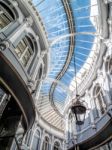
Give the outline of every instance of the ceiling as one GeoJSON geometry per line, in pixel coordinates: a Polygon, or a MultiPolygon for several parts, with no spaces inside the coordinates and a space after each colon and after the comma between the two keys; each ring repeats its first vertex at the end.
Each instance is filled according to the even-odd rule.
{"type": "Polygon", "coordinates": [[[97,51],[97,46],[99,34],[99,26],[98,17],[99,19],[98,11],[98,7],[97,0],[40,0],[33,0],[34,5],[39,13],[45,27],[48,37],[50,56],[50,66],[48,75],[46,79],[43,83],[41,88],[39,100],[37,103],[38,110],[39,110],[45,120],[62,130],[63,124],[63,116],[64,108],[66,104],[70,99],[72,97],[76,87],[76,80],[79,85],[82,81],[84,76],[87,74],[91,67],[94,60],[95,55],[97,51]],[[75,59],[76,71],[77,73],[75,77],[74,62],[74,55],[75,59]],[[54,120],[50,118],[55,118],[54,120]]]}

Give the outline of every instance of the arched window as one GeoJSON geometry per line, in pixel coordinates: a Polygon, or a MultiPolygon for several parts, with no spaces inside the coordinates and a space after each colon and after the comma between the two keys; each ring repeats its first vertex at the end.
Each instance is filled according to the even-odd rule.
{"type": "Polygon", "coordinates": [[[54,144],[54,146],[53,150],[60,150],[60,143],[56,141],[54,144]]]}
{"type": "Polygon", "coordinates": [[[46,136],[43,143],[42,150],[49,150],[49,138],[46,136]]]}
{"type": "Polygon", "coordinates": [[[32,150],[40,150],[40,132],[41,131],[37,130],[36,131],[33,138],[32,150]]]}
{"type": "Polygon", "coordinates": [[[0,2],[0,30],[4,28],[5,27],[14,20],[14,16],[12,12],[9,7],[8,7],[2,2],[0,2]]]}
{"type": "Polygon", "coordinates": [[[34,49],[33,44],[31,40],[28,36],[25,36],[18,44],[16,48],[15,47],[15,52],[17,55],[20,61],[23,65],[25,67],[26,67],[30,59],[33,54],[34,50],[33,52],[34,49]]]}
{"type": "Polygon", "coordinates": [[[94,98],[97,110],[98,110],[98,114],[99,116],[98,117],[105,113],[106,107],[106,103],[105,105],[103,93],[101,88],[98,84],[94,89],[93,95],[94,93],[94,98]]]}

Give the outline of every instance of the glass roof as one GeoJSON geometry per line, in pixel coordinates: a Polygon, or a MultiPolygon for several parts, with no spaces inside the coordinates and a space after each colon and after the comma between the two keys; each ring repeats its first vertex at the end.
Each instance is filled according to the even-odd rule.
{"type": "Polygon", "coordinates": [[[77,77],[77,82],[81,82],[82,78],[91,66],[91,64],[94,59],[94,55],[97,50],[97,44],[99,28],[98,17],[98,11],[97,0],[32,0],[39,13],[45,27],[48,36],[48,40],[50,49],[50,66],[49,73],[47,78],[44,82],[42,86],[39,99],[43,101],[43,103],[47,103],[47,101],[50,101],[58,112],[58,113],[63,114],[64,107],[66,100],[68,100],[75,88],[75,82],[74,77],[75,79],[74,62],[74,53],[75,53],[77,77]],[[42,99],[45,98],[45,101],[42,99]]]}

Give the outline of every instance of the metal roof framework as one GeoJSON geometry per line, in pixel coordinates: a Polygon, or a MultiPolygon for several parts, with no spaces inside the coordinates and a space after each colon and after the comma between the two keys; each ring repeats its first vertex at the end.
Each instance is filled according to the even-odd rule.
{"type": "Polygon", "coordinates": [[[83,78],[90,70],[98,52],[99,41],[100,35],[98,5],[97,0],[84,0],[86,1],[78,0],[52,0],[54,1],[46,0],[32,0],[35,6],[39,12],[42,19],[48,35],[48,39],[50,47],[51,59],[50,66],[50,70],[47,79],[43,83],[40,93],[39,99],[37,103],[37,107],[40,113],[43,117],[45,119],[49,122],[54,126],[62,130],[63,124],[63,117],[64,107],[69,100],[75,90],[76,82],[75,84],[76,79],[79,86],[83,78]],[[73,55],[75,51],[76,62],[76,66],[77,74],[75,78],[74,71],[74,62],[73,55]],[[55,118],[54,120],[51,118],[55,118]]]}

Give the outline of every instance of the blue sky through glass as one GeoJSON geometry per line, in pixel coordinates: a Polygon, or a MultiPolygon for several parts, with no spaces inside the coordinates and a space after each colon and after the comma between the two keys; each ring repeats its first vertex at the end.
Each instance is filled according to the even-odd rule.
{"type": "MultiPolygon", "coordinates": [[[[74,47],[76,62],[76,66],[77,72],[81,69],[88,57],[91,51],[94,42],[95,36],[95,35],[90,33],[94,33],[97,31],[96,30],[90,19],[90,9],[91,9],[90,5],[91,5],[90,0],[69,0],[69,5],[71,8],[74,20],[74,24],[75,32],[80,34],[76,35],[75,38],[75,49],[74,47]],[[84,35],[79,33],[83,33],[84,31],[84,35]],[[87,34],[85,33],[89,33],[91,34],[87,34]]],[[[41,3],[42,0],[33,0],[33,2],[35,6],[39,12],[45,26],[48,36],[49,43],[51,42],[57,37],[68,34],[69,32],[67,17],[62,3],[61,0],[45,0],[41,3]]],[[[66,38],[61,40],[50,48],[51,56],[51,70],[49,73],[48,78],[50,78],[55,79],[58,74],[61,70],[65,63],[69,49],[69,37],[66,38]]],[[[69,86],[75,75],[74,70],[74,59],[72,55],[72,58],[68,68],[66,72],[62,78],[61,77],[60,82],[64,84],[65,86],[69,87],[69,86]]],[[[54,92],[53,98],[54,102],[64,103],[67,96],[67,94],[61,87],[60,89],[60,85],[57,85],[54,92]]],[[[44,83],[42,86],[41,92],[45,93],[49,96],[50,85],[51,87],[52,82],[48,83],[44,83]]]]}

